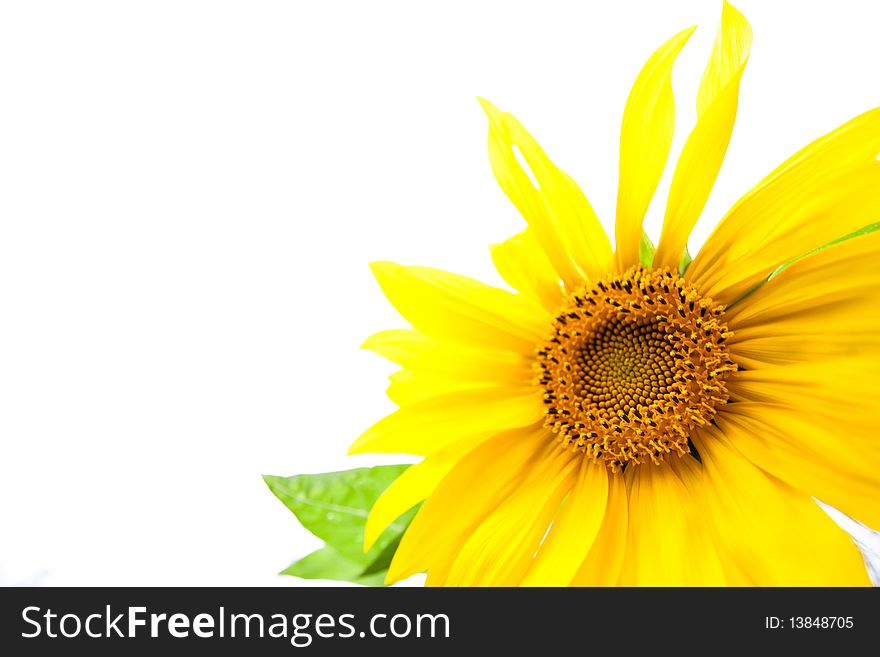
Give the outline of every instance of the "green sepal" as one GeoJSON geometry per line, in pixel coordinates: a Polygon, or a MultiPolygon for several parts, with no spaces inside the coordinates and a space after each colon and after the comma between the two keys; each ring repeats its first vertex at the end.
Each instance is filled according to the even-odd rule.
{"type": "Polygon", "coordinates": [[[683,275],[692,261],[693,260],[686,245],[679,263],[678,270],[679,275],[683,275]]]}
{"type": "Polygon", "coordinates": [[[647,233],[643,229],[639,247],[639,256],[640,264],[644,267],[649,269],[652,265],[656,248],[647,233]]]}

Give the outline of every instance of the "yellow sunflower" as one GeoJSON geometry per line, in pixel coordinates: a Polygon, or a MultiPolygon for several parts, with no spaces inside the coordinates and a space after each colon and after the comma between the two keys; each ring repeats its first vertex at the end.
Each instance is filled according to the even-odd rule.
{"type": "Polygon", "coordinates": [[[819,499],[871,526],[880,527],[880,452],[876,410],[880,365],[880,223],[880,138],[880,109],[865,113],[811,144],[780,166],[733,206],[691,262],[686,243],[714,183],[733,129],[740,82],[750,51],[751,27],[737,10],[725,3],[720,28],[697,98],[698,119],[676,165],[656,252],[643,235],[642,222],[670,151],[674,120],[670,70],[693,29],[684,30],[660,47],[646,63],[629,94],[622,123],[615,239],[613,249],[586,197],[571,178],[554,165],[515,117],[482,100],[489,122],[489,156],[498,183],[526,220],[527,229],[491,249],[495,266],[517,294],[437,269],[376,263],[372,269],[387,298],[414,328],[379,332],[364,347],[400,365],[387,394],[401,408],[360,435],[350,452],[407,453],[424,457],[391,485],[373,506],[366,528],[367,547],[404,511],[425,500],[394,555],[388,582],[426,571],[428,585],[869,585],[867,570],[854,543],[813,500],[819,499]]]}

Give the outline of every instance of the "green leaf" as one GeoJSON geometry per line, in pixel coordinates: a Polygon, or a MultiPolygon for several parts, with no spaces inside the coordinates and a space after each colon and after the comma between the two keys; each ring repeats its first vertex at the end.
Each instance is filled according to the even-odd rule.
{"type": "Polygon", "coordinates": [[[347,581],[368,586],[383,586],[387,568],[371,573],[364,573],[363,565],[347,559],[338,552],[326,546],[293,563],[279,574],[299,577],[305,579],[323,579],[347,581]]]}
{"type": "Polygon", "coordinates": [[[651,267],[653,263],[654,255],[656,249],[653,243],[645,231],[643,229],[639,247],[639,257],[641,265],[645,267],[651,267]]]}
{"type": "Polygon", "coordinates": [[[415,514],[417,507],[410,509],[389,526],[367,553],[363,553],[364,529],[369,512],[379,495],[410,465],[393,465],[311,475],[300,475],[289,477],[263,476],[271,491],[296,515],[302,525],[327,544],[325,548],[309,555],[291,565],[284,573],[310,578],[339,579],[364,583],[382,580],[405,530],[415,514]]]}
{"type": "Polygon", "coordinates": [[[785,262],[776,267],[765,279],[759,282],[744,294],[729,305],[728,309],[745,299],[763,286],[777,276],[788,267],[804,258],[808,257],[826,249],[832,247],[849,240],[873,233],[880,230],[880,221],[867,225],[857,230],[830,241],[785,262]]]}
{"type": "Polygon", "coordinates": [[[690,254],[687,246],[685,246],[679,265],[678,269],[679,275],[683,275],[693,259],[690,254]]]}

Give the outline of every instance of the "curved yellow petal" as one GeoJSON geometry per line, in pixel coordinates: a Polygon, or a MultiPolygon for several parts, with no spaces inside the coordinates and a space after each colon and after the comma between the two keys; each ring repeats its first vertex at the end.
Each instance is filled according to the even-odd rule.
{"type": "Polygon", "coordinates": [[[579,457],[570,450],[554,445],[554,453],[545,453],[540,461],[536,462],[520,484],[472,533],[459,552],[446,580],[447,586],[514,586],[520,584],[534,557],[560,504],[575,483],[579,457]]]}
{"type": "Polygon", "coordinates": [[[877,221],[880,214],[880,163],[877,159],[880,148],[880,107],[862,115],[809,145],[777,168],[734,206],[710,236],[687,270],[685,276],[699,286],[702,293],[728,305],[733,304],[781,265],[835,239],[877,221]]]}
{"type": "Polygon", "coordinates": [[[655,266],[677,267],[686,246],[691,231],[704,207],[720,168],[731,136],[736,115],[740,81],[750,53],[752,33],[748,22],[733,6],[725,2],[719,32],[698,93],[698,121],[686,142],[676,167],[671,185],[663,226],[654,261],[655,266]]]}
{"type": "Polygon", "coordinates": [[[768,475],[745,458],[732,444],[740,435],[726,436],[723,431],[710,428],[696,433],[693,439],[703,461],[702,495],[716,538],[724,553],[754,585],[765,586],[869,586],[870,582],[865,565],[854,542],[809,496],[768,475]]]}
{"type": "Polygon", "coordinates": [[[390,384],[385,392],[390,400],[400,407],[406,407],[418,402],[444,395],[469,390],[475,391],[487,388],[486,384],[429,376],[421,376],[403,368],[389,376],[390,384]]]}
{"type": "Polygon", "coordinates": [[[387,391],[389,398],[401,407],[432,397],[459,391],[490,386],[531,387],[534,376],[533,367],[534,357],[508,351],[491,351],[487,349],[477,349],[450,342],[436,341],[415,330],[407,329],[395,329],[377,332],[371,336],[363,343],[362,347],[401,365],[403,369],[389,376],[391,383],[387,391]]]}
{"type": "Polygon", "coordinates": [[[727,580],[715,547],[712,542],[696,501],[669,462],[657,466],[645,464],[627,470],[626,475],[629,486],[629,524],[627,552],[620,583],[625,585],[648,586],[718,586],[727,584],[727,580]]]}
{"type": "Polygon", "coordinates": [[[597,278],[608,274],[613,256],[608,238],[584,194],[569,176],[556,167],[533,138],[511,114],[499,110],[486,100],[479,99],[489,119],[489,154],[493,172],[501,188],[522,214],[561,280],[570,288],[578,288],[586,278],[597,278]],[[537,183],[537,187],[517,160],[515,148],[519,151],[537,183]]]}
{"type": "Polygon", "coordinates": [[[701,116],[734,78],[740,74],[751,47],[752,35],[751,28],[744,16],[729,3],[724,1],[722,11],[722,18],[709,61],[702,77],[697,97],[697,114],[701,116]]]}
{"type": "MultiPolygon", "coordinates": [[[[390,361],[406,367],[413,363],[418,361],[423,353],[434,345],[438,343],[422,333],[412,329],[390,329],[377,332],[371,335],[362,343],[361,348],[372,352],[390,361]]],[[[482,353],[482,350],[473,350],[477,353],[482,353]]]]}
{"type": "Polygon", "coordinates": [[[416,331],[408,329],[395,329],[377,332],[371,336],[363,343],[362,347],[400,365],[416,376],[471,383],[519,384],[530,385],[534,375],[533,369],[534,357],[513,352],[471,348],[459,344],[433,340],[416,331]]]}
{"type": "Polygon", "coordinates": [[[521,293],[529,295],[550,312],[555,312],[563,300],[563,292],[561,280],[535,237],[533,229],[527,229],[503,242],[491,246],[491,254],[495,267],[505,281],[521,293]]]}
{"type": "Polygon", "coordinates": [[[449,340],[466,345],[491,349],[505,349],[521,353],[531,354],[536,344],[544,338],[547,329],[546,312],[527,298],[487,285],[466,277],[436,269],[424,267],[407,267],[388,262],[371,263],[371,268],[385,295],[403,317],[422,333],[439,340],[449,340]]]}
{"type": "Polygon", "coordinates": [[[623,114],[620,143],[619,180],[615,233],[617,266],[621,272],[639,263],[639,245],[641,240],[643,220],[661,177],[669,154],[674,130],[675,110],[671,79],[673,65],[679,53],[696,28],[691,27],[674,36],[653,53],[642,69],[631,90],[623,114]]]}
{"type": "Polygon", "coordinates": [[[428,569],[429,579],[440,574],[433,571],[446,569],[472,531],[515,489],[552,442],[543,427],[531,427],[500,433],[491,437],[462,458],[439,483],[421,507],[403,537],[390,566],[387,581],[391,583],[428,569]]]}
{"type": "Polygon", "coordinates": [[[473,441],[463,440],[437,451],[406,470],[382,493],[371,508],[365,527],[364,551],[367,552],[388,526],[392,524],[400,515],[428,497],[442,479],[475,445],[473,441]]]}
{"type": "Polygon", "coordinates": [[[627,493],[624,477],[614,475],[608,478],[608,497],[602,524],[583,562],[570,583],[575,586],[616,586],[619,582],[626,552],[628,519],[628,506],[627,493]]]}
{"type": "Polygon", "coordinates": [[[407,453],[417,455],[427,455],[469,436],[486,436],[511,428],[527,426],[541,420],[545,413],[541,390],[534,387],[522,389],[499,386],[490,386],[456,391],[416,401],[383,418],[362,434],[349,448],[349,454],[370,452],[379,453],[407,453]]]}
{"type": "Polygon", "coordinates": [[[548,534],[538,551],[521,584],[533,586],[568,586],[581,567],[597,536],[604,519],[608,496],[608,469],[604,463],[595,463],[591,459],[579,457],[581,461],[574,486],[556,517],[548,534]]]}

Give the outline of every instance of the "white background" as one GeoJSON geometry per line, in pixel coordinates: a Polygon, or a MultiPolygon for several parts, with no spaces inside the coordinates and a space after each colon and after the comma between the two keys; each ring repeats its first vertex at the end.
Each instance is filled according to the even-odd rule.
{"type": "MultiPolygon", "coordinates": [[[[301,583],[273,574],[319,544],[267,490],[259,475],[318,472],[402,459],[343,456],[350,441],[393,407],[384,397],[384,378],[392,368],[357,347],[374,330],[402,325],[370,277],[367,263],[378,258],[444,267],[496,283],[486,246],[519,230],[522,222],[494,183],[485,152],[486,120],[474,97],[482,95],[518,116],[562,167],[575,175],[609,228],[616,191],[618,128],[629,86],[647,56],[668,37],[694,22],[701,26],[680,57],[674,79],[680,113],[674,156],[693,122],[695,92],[720,16],[721,0],[597,2],[169,2],[8,2],[0,5],[0,541],[0,583],[71,585],[261,585],[301,583]]],[[[692,241],[692,251],[737,197],[794,150],[879,102],[877,2],[739,1],[755,30],[753,54],[743,82],[738,122],[720,179],[692,241]]],[[[663,203],[653,205],[647,228],[656,238],[663,203]]]]}

